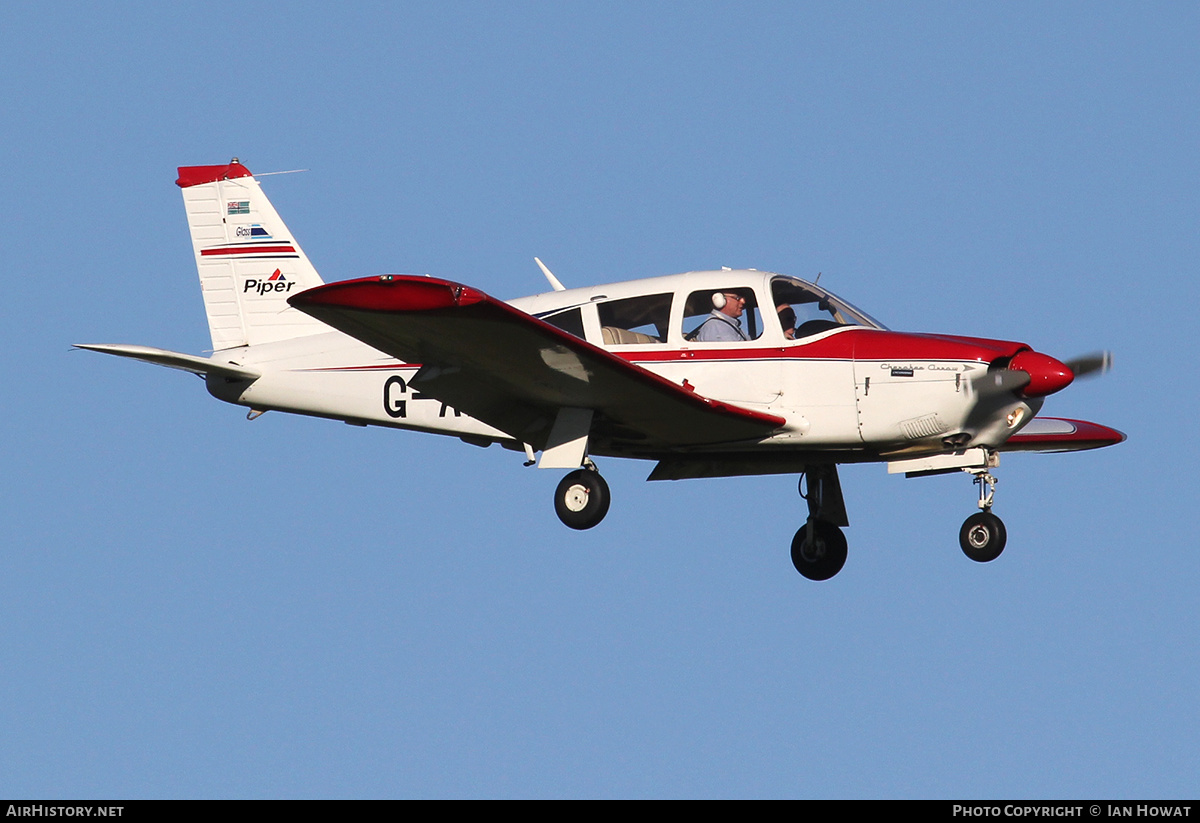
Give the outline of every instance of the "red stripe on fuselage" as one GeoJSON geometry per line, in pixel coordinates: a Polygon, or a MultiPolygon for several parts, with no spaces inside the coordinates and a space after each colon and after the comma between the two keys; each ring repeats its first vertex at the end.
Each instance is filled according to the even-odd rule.
{"type": "Polygon", "coordinates": [[[305,372],[336,372],[359,371],[386,371],[409,370],[417,370],[421,368],[422,363],[395,363],[389,364],[350,366],[321,367],[295,370],[305,372]]]}
{"type": "Polygon", "coordinates": [[[652,362],[799,359],[843,360],[972,360],[987,363],[1000,357],[1010,357],[1029,347],[1021,343],[978,338],[896,332],[857,328],[850,328],[810,342],[800,342],[784,346],[760,347],[739,347],[638,350],[631,349],[611,352],[630,362],[648,363],[652,362]]]}

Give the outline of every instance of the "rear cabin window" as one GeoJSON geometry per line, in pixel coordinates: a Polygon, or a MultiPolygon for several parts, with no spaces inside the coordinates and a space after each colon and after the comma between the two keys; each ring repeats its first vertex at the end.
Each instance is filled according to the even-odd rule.
{"type": "Polygon", "coordinates": [[[541,320],[575,336],[581,338],[585,338],[581,309],[575,308],[556,312],[548,315],[542,316],[541,320]]]}
{"type": "Polygon", "coordinates": [[[597,305],[603,343],[607,345],[648,344],[665,343],[671,307],[672,293],[666,293],[613,300],[597,305]]]}
{"type": "MultiPolygon", "coordinates": [[[[734,297],[744,300],[739,317],[733,318],[747,340],[753,340],[762,335],[763,327],[760,308],[752,288],[742,287],[699,291],[690,294],[685,305],[682,332],[688,341],[704,342],[701,338],[710,336],[712,331],[702,332],[701,327],[708,323],[729,325],[728,321],[713,317],[713,311],[721,311],[715,308],[723,296],[727,308],[725,314],[729,318],[728,307],[734,297]]],[[[737,342],[736,333],[731,328],[725,333],[714,336],[728,338],[725,342],[737,342]]]]}

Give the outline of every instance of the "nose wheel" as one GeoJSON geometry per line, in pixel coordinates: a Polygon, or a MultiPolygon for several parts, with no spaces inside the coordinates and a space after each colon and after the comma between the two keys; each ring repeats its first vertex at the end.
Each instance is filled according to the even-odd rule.
{"type": "Polygon", "coordinates": [[[585,468],[574,471],[564,477],[556,489],[554,501],[556,514],[563,523],[570,528],[580,530],[590,529],[601,522],[607,513],[610,503],[609,486],[596,469],[585,468]]]}
{"type": "Polygon", "coordinates": [[[989,562],[997,558],[1002,552],[1006,542],[1006,529],[1000,518],[988,511],[982,511],[969,516],[961,527],[959,536],[961,548],[968,558],[977,562],[989,562]]]}
{"type": "Polygon", "coordinates": [[[1002,552],[1006,543],[1006,529],[1000,518],[991,512],[995,491],[996,480],[987,470],[973,470],[974,482],[980,487],[979,504],[980,511],[970,516],[964,521],[959,534],[960,546],[967,557],[977,562],[989,562],[997,558],[1002,552]]]}

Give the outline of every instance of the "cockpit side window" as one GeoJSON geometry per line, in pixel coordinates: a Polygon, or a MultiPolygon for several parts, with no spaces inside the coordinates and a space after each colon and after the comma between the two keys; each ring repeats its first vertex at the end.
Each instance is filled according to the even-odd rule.
{"type": "Polygon", "coordinates": [[[603,341],[604,345],[652,344],[665,342],[673,294],[663,293],[608,301],[597,305],[603,341]]]}
{"type": "Polygon", "coordinates": [[[786,337],[797,340],[842,326],[858,325],[882,329],[882,325],[844,301],[818,287],[788,277],[777,277],[772,280],[771,290],[776,312],[786,337]]]}

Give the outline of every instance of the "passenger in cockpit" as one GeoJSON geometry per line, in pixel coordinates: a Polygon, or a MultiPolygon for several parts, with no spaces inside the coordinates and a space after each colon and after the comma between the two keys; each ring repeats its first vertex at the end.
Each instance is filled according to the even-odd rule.
{"type": "Polygon", "coordinates": [[[784,303],[777,306],[777,311],[783,331],[785,337],[790,340],[795,339],[796,335],[796,315],[795,310],[789,305],[784,303]]]}

